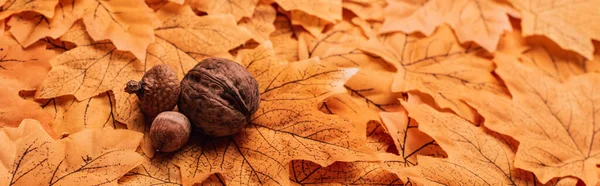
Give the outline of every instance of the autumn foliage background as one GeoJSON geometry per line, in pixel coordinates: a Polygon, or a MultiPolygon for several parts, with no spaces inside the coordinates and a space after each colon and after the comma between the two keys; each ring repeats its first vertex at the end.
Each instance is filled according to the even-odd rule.
{"type": "Polygon", "coordinates": [[[600,154],[600,56],[600,1],[596,0],[280,0],[135,0],[121,1],[87,0],[0,0],[0,84],[0,185],[358,185],[598,185],[600,154]],[[180,79],[198,62],[209,57],[229,58],[245,66],[260,83],[261,106],[248,125],[235,136],[216,138],[195,134],[182,149],[173,153],[155,153],[144,134],[150,127],[139,110],[137,97],[123,91],[126,81],[140,79],[145,71],[156,64],[168,64],[176,70],[180,79]]]}

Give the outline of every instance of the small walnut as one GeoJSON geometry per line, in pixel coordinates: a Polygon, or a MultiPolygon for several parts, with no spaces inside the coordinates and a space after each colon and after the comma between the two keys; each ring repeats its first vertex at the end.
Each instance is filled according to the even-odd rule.
{"type": "Polygon", "coordinates": [[[161,112],[173,110],[177,103],[180,91],[179,82],[175,70],[169,66],[164,64],[160,64],[153,67],[147,71],[140,82],[132,80],[128,82],[124,90],[130,94],[135,93],[140,101],[140,108],[147,118],[154,118],[161,112]]]}
{"type": "Polygon", "coordinates": [[[258,83],[254,78],[244,67],[237,63],[230,60],[219,58],[209,58],[200,62],[192,69],[188,72],[181,82],[181,92],[178,103],[179,111],[188,117],[192,123],[202,133],[213,136],[225,136],[234,134],[238,132],[250,121],[251,117],[258,109],[260,100],[258,87],[258,83]]]}

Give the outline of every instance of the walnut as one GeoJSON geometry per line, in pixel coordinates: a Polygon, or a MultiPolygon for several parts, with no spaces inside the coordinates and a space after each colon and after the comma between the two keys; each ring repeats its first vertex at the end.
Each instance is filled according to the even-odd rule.
{"type": "Polygon", "coordinates": [[[238,132],[250,121],[251,117],[258,109],[260,101],[260,97],[257,82],[251,74],[241,65],[230,60],[219,58],[209,58],[200,62],[192,69],[188,72],[181,82],[181,92],[178,103],[179,111],[188,117],[193,125],[203,133],[212,136],[225,136],[234,134],[238,132]]]}

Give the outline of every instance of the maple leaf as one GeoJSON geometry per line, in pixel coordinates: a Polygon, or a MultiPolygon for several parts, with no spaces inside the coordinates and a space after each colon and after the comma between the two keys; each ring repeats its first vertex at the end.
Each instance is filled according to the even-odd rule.
{"type": "Polygon", "coordinates": [[[329,165],[335,161],[351,161],[361,159],[374,159],[373,155],[363,153],[366,149],[364,141],[357,132],[347,121],[338,116],[328,115],[317,110],[316,106],[327,96],[343,91],[342,83],[356,71],[349,69],[340,69],[320,63],[317,59],[287,63],[277,61],[272,47],[268,42],[253,49],[239,51],[237,59],[258,81],[261,94],[261,105],[249,124],[239,133],[230,137],[215,138],[201,137],[193,139],[175,155],[176,163],[181,169],[185,185],[202,181],[214,172],[219,172],[227,184],[268,184],[287,185],[289,178],[287,165],[292,160],[302,159],[311,161],[323,166],[329,165]]]}
{"type": "Polygon", "coordinates": [[[600,6],[600,1],[572,1],[566,0],[556,1],[549,3],[545,1],[535,0],[520,1],[508,0],[512,5],[521,12],[522,18],[521,24],[523,36],[543,35],[551,39],[564,49],[570,50],[578,53],[590,60],[593,59],[594,47],[590,39],[600,40],[600,26],[593,24],[589,24],[600,18],[600,14],[596,8],[600,6]]]}
{"type": "Polygon", "coordinates": [[[206,12],[210,15],[234,15],[236,22],[245,17],[252,17],[259,0],[189,0],[185,3],[188,4],[193,8],[201,11],[206,12]]]}
{"type": "Polygon", "coordinates": [[[15,0],[4,0],[0,2],[1,5],[0,10],[0,21],[14,14],[27,11],[32,11],[37,12],[45,16],[50,18],[54,16],[54,8],[57,4],[59,0],[33,0],[29,1],[15,0]]]}
{"type": "Polygon", "coordinates": [[[390,0],[388,5],[385,9],[385,14],[386,18],[383,26],[380,31],[384,33],[399,31],[410,33],[417,31],[429,36],[439,26],[444,23],[448,23],[455,31],[459,41],[463,43],[468,41],[472,41],[478,44],[488,51],[494,52],[500,37],[504,31],[513,31],[507,14],[512,11],[510,5],[494,0],[420,0],[416,1],[398,0],[390,0]]]}
{"type": "Polygon", "coordinates": [[[366,0],[368,1],[362,0],[344,0],[342,3],[343,8],[347,9],[351,11],[359,17],[360,19],[365,20],[384,21],[384,9],[387,5],[386,0],[366,0]]]}
{"type": "Polygon", "coordinates": [[[516,59],[508,56],[498,55],[495,60],[498,66],[496,72],[506,83],[512,96],[512,100],[505,97],[494,96],[487,93],[479,93],[478,98],[464,98],[485,118],[487,127],[493,130],[513,137],[520,142],[519,148],[516,154],[515,166],[519,168],[533,172],[543,184],[555,177],[573,176],[581,179],[587,185],[595,185],[598,179],[596,170],[597,160],[600,155],[600,139],[596,135],[599,131],[595,120],[600,116],[595,107],[600,101],[596,96],[600,80],[598,74],[588,74],[572,77],[563,84],[542,72],[519,63],[516,59]]]}
{"type": "Polygon", "coordinates": [[[298,53],[299,47],[298,41],[295,35],[295,31],[288,17],[282,15],[278,15],[275,20],[274,24],[276,29],[270,36],[270,40],[272,44],[275,51],[277,57],[282,61],[298,61],[299,59],[298,53]]]}
{"type": "Polygon", "coordinates": [[[290,14],[291,23],[294,25],[300,25],[310,33],[315,36],[319,36],[325,28],[330,22],[327,21],[298,10],[292,10],[290,14]]]}
{"type": "Polygon", "coordinates": [[[294,10],[298,10],[306,13],[310,15],[315,16],[329,22],[334,22],[342,19],[342,0],[306,0],[302,1],[290,0],[275,0],[275,2],[285,10],[290,11],[294,10]]]}
{"type": "Polygon", "coordinates": [[[26,47],[45,37],[58,38],[66,32],[67,32],[74,22],[82,17],[85,10],[84,1],[78,0],[60,0],[54,11],[55,16],[51,18],[32,12],[26,12],[19,15],[13,16],[7,24],[11,26],[10,31],[12,34],[19,42],[22,46],[26,47]]]}
{"type": "Polygon", "coordinates": [[[276,10],[271,5],[265,4],[259,4],[256,8],[252,17],[244,19],[240,21],[239,25],[247,29],[251,33],[254,40],[258,42],[263,42],[269,39],[270,34],[275,31],[275,27],[273,24],[276,18],[276,10]]]}
{"type": "MultiPolygon", "coordinates": [[[[418,105],[402,103],[409,112],[409,116],[419,121],[419,129],[434,138],[437,142],[448,154],[448,158],[437,158],[426,156],[419,156],[417,166],[403,170],[403,173],[412,179],[427,185],[530,185],[540,184],[533,178],[533,174],[515,167],[514,162],[515,156],[514,152],[517,146],[517,142],[505,136],[492,132],[481,127],[477,127],[470,122],[453,114],[447,113],[442,113],[430,107],[423,104],[418,105]]],[[[575,179],[566,180],[572,185],[576,183],[575,179]]]]}
{"type": "Polygon", "coordinates": [[[338,162],[326,167],[321,167],[320,165],[307,161],[292,161],[290,164],[290,180],[294,183],[301,185],[320,185],[324,184],[331,185],[403,185],[401,180],[394,174],[388,171],[379,164],[375,162],[360,161],[350,162],[338,162]]]}
{"type": "Polygon", "coordinates": [[[78,101],[72,96],[64,96],[41,101],[43,109],[52,115],[53,119],[50,125],[56,134],[72,134],[87,128],[123,128],[121,123],[117,122],[114,116],[114,96],[112,96],[108,93],[104,93],[100,95],[90,98],[86,100],[78,101]]]}
{"type": "Polygon", "coordinates": [[[470,45],[464,47],[458,44],[448,27],[440,27],[436,33],[428,37],[423,38],[399,33],[394,33],[371,39],[366,43],[362,45],[360,49],[379,56],[396,67],[397,71],[392,87],[393,92],[419,91],[432,96],[437,104],[443,109],[448,108],[460,115],[473,121],[477,118],[473,109],[460,100],[460,96],[467,90],[479,90],[483,92],[493,92],[499,94],[505,94],[505,87],[491,73],[494,67],[491,61],[478,55],[481,50],[470,45]]]}
{"type": "Polygon", "coordinates": [[[0,42],[0,86],[3,87],[0,91],[0,106],[0,126],[10,126],[15,127],[19,125],[23,119],[30,118],[39,120],[43,124],[45,129],[54,137],[54,134],[48,125],[52,119],[52,116],[44,111],[38,104],[32,101],[21,98],[21,91],[29,91],[37,89],[50,69],[48,61],[55,54],[47,50],[45,44],[36,44],[24,49],[18,43],[8,32],[0,42]]]}
{"type": "Polygon", "coordinates": [[[2,166],[0,166],[0,184],[5,185],[57,185],[67,183],[74,183],[86,185],[103,184],[115,184],[117,180],[128,171],[142,163],[142,157],[134,151],[139,144],[142,135],[136,132],[124,130],[104,129],[87,129],[63,139],[55,141],[42,129],[40,123],[34,120],[25,119],[18,128],[3,128],[0,133],[1,145],[3,150],[0,154],[2,166]]]}
{"type": "Polygon", "coordinates": [[[174,164],[170,161],[171,157],[165,154],[162,154],[151,157],[153,158],[144,157],[143,163],[129,172],[119,179],[119,185],[181,185],[181,174],[179,168],[174,164]]]}

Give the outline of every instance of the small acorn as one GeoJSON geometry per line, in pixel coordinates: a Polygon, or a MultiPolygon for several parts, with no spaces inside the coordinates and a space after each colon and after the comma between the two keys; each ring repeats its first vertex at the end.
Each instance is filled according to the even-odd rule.
{"type": "Polygon", "coordinates": [[[135,93],[139,99],[141,111],[145,114],[147,118],[153,118],[162,112],[173,110],[177,103],[180,91],[179,82],[175,70],[169,66],[164,64],[160,64],[154,66],[145,73],[141,81],[136,81],[132,80],[128,82],[124,90],[130,94],[135,93]]]}
{"type": "Polygon", "coordinates": [[[251,117],[259,108],[260,98],[257,80],[241,65],[228,59],[218,58],[207,58],[200,62],[186,74],[181,82],[181,92],[178,103],[178,108],[180,112],[187,116],[195,127],[202,133],[212,136],[225,136],[232,135],[238,132],[250,121],[251,117]]]}
{"type": "Polygon", "coordinates": [[[172,152],[177,150],[181,148],[188,141],[191,131],[191,126],[190,122],[186,116],[178,112],[172,111],[167,111],[159,114],[153,121],[150,130],[149,135],[153,148],[161,152],[172,152]]]}

